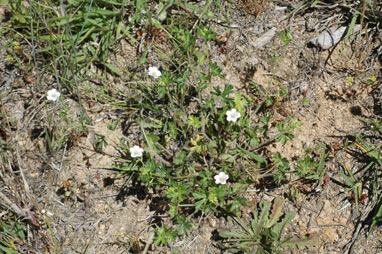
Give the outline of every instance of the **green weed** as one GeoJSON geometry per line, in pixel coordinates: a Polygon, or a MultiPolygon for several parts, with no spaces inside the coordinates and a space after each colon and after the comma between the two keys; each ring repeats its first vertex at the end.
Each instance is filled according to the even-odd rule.
{"type": "Polygon", "coordinates": [[[279,198],[275,198],[272,210],[271,209],[272,204],[268,201],[261,201],[258,210],[253,211],[252,220],[248,223],[239,218],[233,217],[232,218],[241,228],[232,230],[219,232],[220,236],[228,240],[232,247],[241,249],[247,253],[255,253],[259,254],[266,253],[281,253],[284,247],[313,245],[317,244],[318,239],[315,235],[305,239],[292,237],[285,237],[283,234],[287,225],[291,223],[295,215],[293,212],[287,212],[284,216],[283,211],[283,205],[284,201],[279,198]]]}

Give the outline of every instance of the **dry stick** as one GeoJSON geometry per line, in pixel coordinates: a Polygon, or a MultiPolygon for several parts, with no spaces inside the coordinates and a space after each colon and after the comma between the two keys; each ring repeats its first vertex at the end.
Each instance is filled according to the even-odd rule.
{"type": "Polygon", "coordinates": [[[186,248],[188,248],[195,242],[198,237],[198,234],[192,241],[187,244],[186,248]]]}
{"type": "MultiPolygon", "coordinates": [[[[23,169],[24,164],[22,160],[19,152],[19,148],[17,143],[15,142],[16,143],[16,153],[19,166],[19,170],[24,184],[24,188],[28,196],[30,195],[29,186],[26,180],[23,169]]],[[[11,165],[9,165],[10,167],[11,169],[11,165]]]]}
{"type": "Polygon", "coordinates": [[[146,254],[148,250],[148,249],[153,242],[154,237],[154,233],[152,231],[151,233],[146,244],[144,249],[142,253],[142,254],[146,254]]]}
{"type": "Polygon", "coordinates": [[[343,224],[324,224],[322,225],[318,225],[314,227],[322,228],[335,227],[340,227],[347,228],[349,227],[343,224]]]}
{"type": "Polygon", "coordinates": [[[349,242],[345,245],[343,253],[347,253],[350,254],[354,245],[354,244],[357,239],[359,234],[362,227],[362,222],[359,222],[351,240],[349,240],[349,242]]]}
{"type": "Polygon", "coordinates": [[[11,200],[7,198],[7,196],[0,191],[0,198],[4,200],[8,207],[9,206],[18,216],[23,217],[25,217],[25,213],[18,207],[16,203],[12,202],[11,200]]]}
{"type": "MultiPolygon", "coordinates": [[[[29,189],[29,185],[26,180],[24,173],[24,169],[23,168],[25,165],[21,158],[19,151],[19,147],[16,139],[15,144],[16,142],[16,153],[19,167],[19,171],[23,181],[24,185],[24,190],[26,195],[33,204],[34,205],[37,207],[38,207],[38,205],[33,199],[30,193],[29,189]]],[[[30,210],[30,209],[26,200],[24,200],[25,206],[23,213],[24,213],[24,216],[28,218],[32,224],[38,227],[39,227],[39,224],[35,217],[30,210]]],[[[17,130],[16,137],[18,136],[18,128],[17,130]]],[[[9,161],[9,166],[11,170],[11,165],[9,161]]]]}
{"type": "Polygon", "coordinates": [[[62,156],[60,165],[59,169],[59,173],[62,169],[63,163],[65,155],[65,153],[67,149],[67,144],[69,143],[66,143],[64,149],[62,156]]]}
{"type": "MultiPolygon", "coordinates": [[[[365,15],[366,7],[366,0],[363,1],[362,13],[360,22],[361,30],[363,25],[365,15]]],[[[367,47],[365,54],[367,57],[370,48],[370,44],[368,34],[367,27],[365,30],[365,35],[367,47]]],[[[366,58],[361,59],[361,52],[358,46],[358,55],[359,53],[358,62],[358,69],[361,69],[361,63],[362,65],[365,59],[366,58]]]]}
{"type": "MultiPolygon", "coordinates": [[[[326,203],[323,203],[321,208],[317,214],[316,213],[315,218],[314,220],[318,220],[317,219],[320,215],[322,212],[324,208],[324,204],[326,203]]],[[[308,221],[307,228],[310,228],[311,226],[312,221],[313,223],[313,218],[314,216],[310,216],[309,223],[308,221]]]]}
{"type": "Polygon", "coordinates": [[[372,210],[373,210],[375,206],[367,206],[365,211],[359,220],[358,220],[356,229],[355,229],[352,237],[345,246],[342,253],[346,253],[348,254],[352,253],[352,248],[353,250],[354,245],[358,238],[362,228],[366,219],[369,215],[372,210]]]}
{"type": "Polygon", "coordinates": [[[312,85],[313,81],[317,75],[318,71],[319,68],[317,66],[316,69],[313,74],[307,88],[304,93],[303,98],[304,100],[307,96],[307,94],[310,89],[312,85]]]}

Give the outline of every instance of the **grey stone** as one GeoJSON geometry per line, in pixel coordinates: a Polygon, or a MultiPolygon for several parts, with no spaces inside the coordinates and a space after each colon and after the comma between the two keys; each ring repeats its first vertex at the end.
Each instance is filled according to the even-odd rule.
{"type": "MultiPolygon", "coordinates": [[[[313,38],[308,42],[324,50],[328,49],[334,46],[343,39],[347,31],[347,26],[342,26],[344,27],[337,28],[333,28],[326,30],[321,33],[316,37],[313,38]]],[[[360,30],[360,25],[353,26],[352,33],[356,32],[360,30]]]]}
{"type": "Polygon", "coordinates": [[[260,37],[258,38],[250,44],[255,48],[260,48],[264,46],[270,42],[271,42],[276,33],[277,29],[274,27],[272,28],[260,37]]]}

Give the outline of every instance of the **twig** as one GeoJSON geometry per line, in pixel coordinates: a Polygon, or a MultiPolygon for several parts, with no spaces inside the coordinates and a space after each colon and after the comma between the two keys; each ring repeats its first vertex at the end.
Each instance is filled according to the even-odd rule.
{"type": "Polygon", "coordinates": [[[154,236],[154,232],[151,232],[146,244],[144,249],[142,253],[143,254],[147,254],[148,249],[153,242],[154,236]]]}
{"type": "Polygon", "coordinates": [[[65,155],[65,151],[66,153],[68,143],[66,143],[64,149],[61,160],[60,166],[59,169],[59,173],[62,169],[63,163],[65,155]]]}
{"type": "Polygon", "coordinates": [[[11,200],[7,198],[7,196],[0,191],[0,198],[4,200],[4,201],[11,209],[12,210],[19,216],[21,217],[25,217],[25,213],[18,207],[16,203],[12,202],[11,200]]]}
{"type": "MultiPolygon", "coordinates": [[[[19,166],[19,171],[23,181],[24,185],[25,192],[26,192],[29,197],[30,192],[29,190],[29,186],[26,180],[23,169],[24,164],[21,158],[17,142],[15,142],[16,144],[16,153],[19,166]]],[[[11,169],[11,165],[9,165],[10,167],[11,169]]]]}
{"type": "Polygon", "coordinates": [[[190,247],[196,240],[198,237],[197,235],[191,242],[187,244],[186,248],[190,247]]]}
{"type": "Polygon", "coordinates": [[[303,98],[304,100],[307,96],[307,94],[311,87],[313,82],[317,75],[319,69],[317,66],[316,69],[314,72],[308,85],[307,88],[304,93],[303,98]]]}

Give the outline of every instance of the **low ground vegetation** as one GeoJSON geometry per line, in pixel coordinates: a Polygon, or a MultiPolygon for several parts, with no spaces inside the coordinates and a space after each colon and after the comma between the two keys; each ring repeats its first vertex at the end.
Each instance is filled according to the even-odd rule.
{"type": "Polygon", "coordinates": [[[121,253],[327,253],[361,253],[378,250],[378,238],[370,246],[363,242],[377,234],[382,215],[381,170],[382,99],[380,63],[382,49],[380,45],[382,8],[378,1],[275,1],[267,0],[219,1],[154,1],[96,0],[42,1],[0,0],[0,71],[1,75],[0,150],[1,160],[0,177],[0,253],[107,253],[111,250],[121,253]],[[310,44],[308,36],[318,35],[327,28],[347,26],[339,43],[326,51],[310,44]]]}

